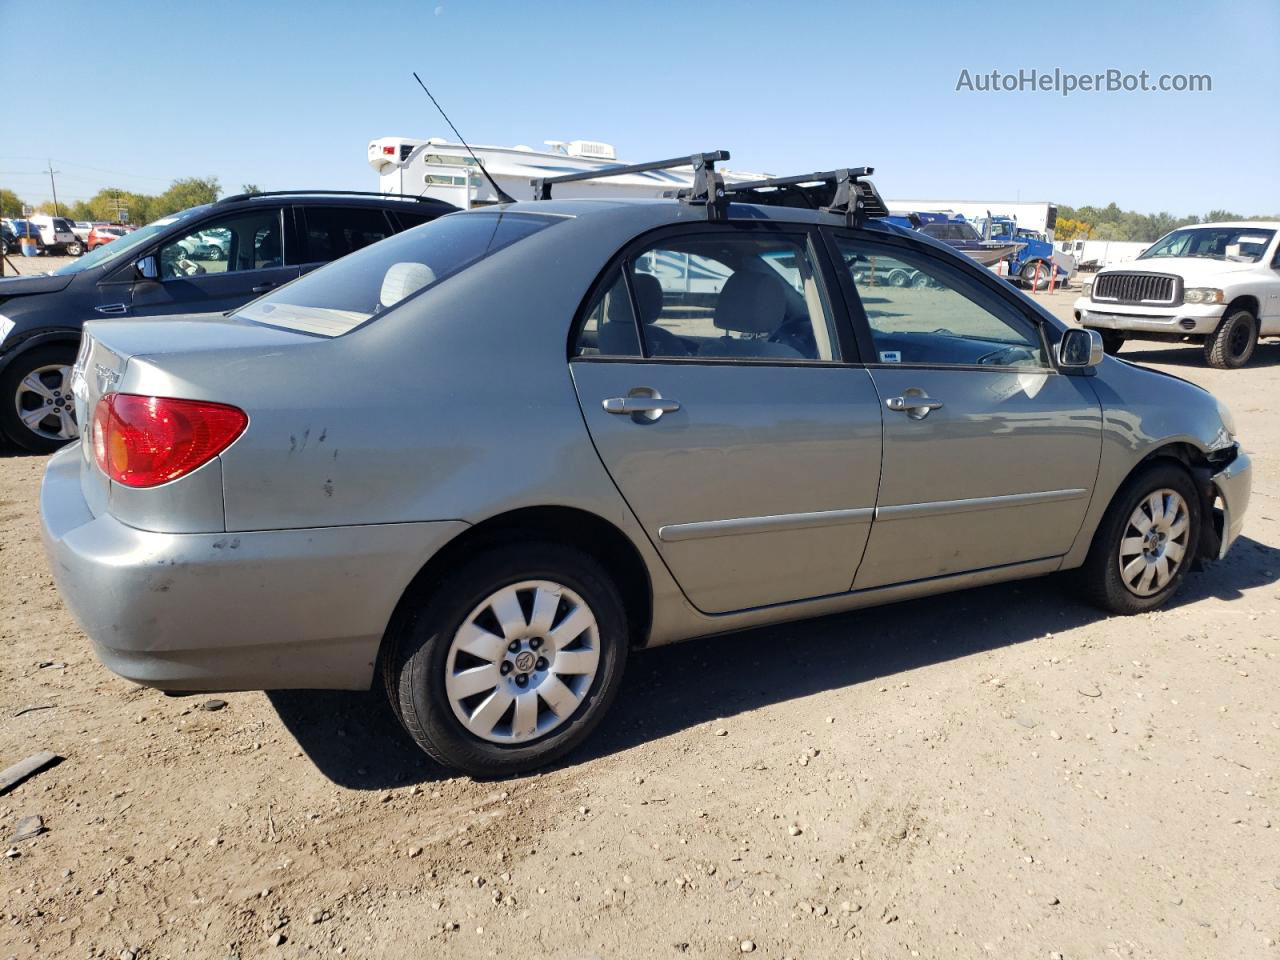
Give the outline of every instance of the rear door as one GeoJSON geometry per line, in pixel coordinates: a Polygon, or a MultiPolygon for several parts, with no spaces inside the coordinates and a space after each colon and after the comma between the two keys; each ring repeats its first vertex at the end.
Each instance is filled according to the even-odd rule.
{"type": "Polygon", "coordinates": [[[637,247],[601,279],[576,338],[570,368],[587,425],[605,467],[685,593],[700,610],[718,613],[848,591],[870,530],[880,469],[880,409],[868,372],[851,363],[852,339],[833,319],[844,312],[807,232],[774,229],[769,225],[700,225],[669,230],[637,247]]]}
{"type": "Polygon", "coordinates": [[[139,316],[179,313],[222,313],[237,307],[300,275],[289,246],[284,210],[279,204],[257,204],[204,221],[161,243],[156,252],[160,275],[158,281],[134,281],[130,313],[139,316]]]}
{"type": "Polygon", "coordinates": [[[1070,549],[1082,522],[1095,483],[1101,449],[1101,409],[1088,377],[1061,375],[1049,361],[1047,345],[1035,320],[984,276],[949,263],[950,258],[920,244],[852,232],[835,234],[836,251],[855,307],[856,327],[884,413],[883,465],[876,520],[854,588],[862,589],[1062,556],[1070,549]],[[886,281],[905,272],[916,279],[903,288],[886,281]]]}

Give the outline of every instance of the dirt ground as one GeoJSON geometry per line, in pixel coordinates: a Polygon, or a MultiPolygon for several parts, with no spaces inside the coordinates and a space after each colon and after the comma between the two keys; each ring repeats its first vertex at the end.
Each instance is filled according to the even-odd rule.
{"type": "MultiPolygon", "coordinates": [[[[588,748],[550,772],[493,784],[446,776],[416,751],[376,694],[226,694],[224,709],[205,710],[209,697],[171,699],[114,677],[98,664],[56,595],[39,543],[35,500],[44,458],[0,455],[0,644],[0,767],[47,747],[65,759],[0,798],[0,958],[502,957],[605,958],[717,957],[926,958],[1280,958],[1280,643],[1280,432],[1273,403],[1280,394],[1280,345],[1263,346],[1251,369],[1223,374],[1202,367],[1199,349],[1154,346],[1125,353],[1210,387],[1230,405],[1256,465],[1254,498],[1245,534],[1226,561],[1191,578],[1173,607],[1133,619],[1107,619],[1073,599],[1061,577],[1018,583],[661,649],[634,657],[618,704],[588,748]],[[9,843],[18,819],[39,814],[47,831],[9,843]]],[[[1073,292],[1050,298],[1064,316],[1073,292]]]]}

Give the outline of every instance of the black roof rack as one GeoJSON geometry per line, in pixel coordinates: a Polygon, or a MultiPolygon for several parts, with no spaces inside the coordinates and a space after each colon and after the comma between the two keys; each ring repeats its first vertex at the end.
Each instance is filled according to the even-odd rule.
{"type": "Polygon", "coordinates": [[[550,200],[553,185],[687,166],[693,167],[693,187],[679,191],[679,198],[690,205],[706,205],[709,219],[722,219],[725,211],[725,191],[723,179],[715,170],[715,163],[731,159],[727,150],[717,150],[659,161],[570,174],[549,178],[538,178],[531,180],[535,200],[550,200]]]}
{"type": "Polygon", "coordinates": [[[747,203],[808,208],[845,216],[847,222],[851,225],[863,222],[868,217],[886,217],[889,211],[871,181],[864,179],[874,173],[873,167],[856,167],[785,177],[780,177],[730,184],[725,189],[726,199],[747,203]]]}
{"type": "Polygon", "coordinates": [[[303,195],[343,196],[359,196],[376,197],[387,199],[423,202],[442,202],[430,197],[398,194],[388,194],[379,192],[319,189],[317,190],[294,190],[266,191],[251,193],[242,193],[219,198],[216,203],[227,203],[262,197],[294,196],[303,195]]]}

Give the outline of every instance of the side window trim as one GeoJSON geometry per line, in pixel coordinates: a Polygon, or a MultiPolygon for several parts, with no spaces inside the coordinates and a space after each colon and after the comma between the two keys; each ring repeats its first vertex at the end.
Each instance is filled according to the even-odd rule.
{"type": "Polygon", "coordinates": [[[826,240],[828,254],[836,270],[840,287],[849,303],[849,314],[860,353],[866,360],[861,365],[871,367],[908,368],[934,368],[954,370],[1006,370],[1010,368],[955,364],[902,363],[883,364],[879,362],[869,319],[850,271],[846,269],[838,245],[840,239],[892,249],[896,247],[915,255],[932,259],[942,274],[980,296],[979,307],[993,313],[981,300],[997,303],[1025,327],[1029,337],[1040,342],[1045,358],[1044,371],[1057,373],[1052,340],[1046,325],[1037,317],[1029,314],[1021,304],[981,279],[935,257],[927,247],[896,236],[886,236],[862,230],[824,227],[822,231],[826,240]]]}
{"type": "Polygon", "coordinates": [[[775,365],[828,367],[857,365],[861,346],[855,338],[846,296],[839,283],[839,272],[831,261],[830,251],[818,225],[769,220],[765,221],[725,221],[664,225],[632,239],[611,258],[586,292],[569,333],[567,351],[569,361],[598,362],[639,362],[643,363],[775,365]],[[650,357],[630,273],[638,253],[671,238],[702,234],[751,235],[757,231],[801,241],[811,263],[819,297],[831,327],[833,360],[809,359],[690,356],[686,357],[650,357]],[[618,269],[622,270],[642,351],[639,357],[576,355],[575,349],[593,303],[601,290],[608,286],[606,280],[618,269]]]}

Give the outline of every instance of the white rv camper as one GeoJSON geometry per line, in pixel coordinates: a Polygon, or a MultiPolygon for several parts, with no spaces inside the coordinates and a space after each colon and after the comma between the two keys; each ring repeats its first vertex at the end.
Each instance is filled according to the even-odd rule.
{"type": "MultiPolygon", "coordinates": [[[[497,197],[464,145],[439,138],[421,139],[385,136],[368,143],[368,162],[379,177],[379,191],[388,194],[425,195],[466,208],[497,202],[497,197]]],[[[522,145],[511,147],[476,145],[471,149],[505,193],[517,200],[533,200],[531,180],[622,166],[612,145],[595,141],[546,141],[544,150],[522,145]]],[[[655,170],[598,180],[569,183],[555,188],[556,198],[625,197],[661,197],[665,193],[692,185],[691,167],[671,170],[655,170]]],[[[736,173],[717,168],[727,182],[758,179],[768,175],[736,173]]]]}

